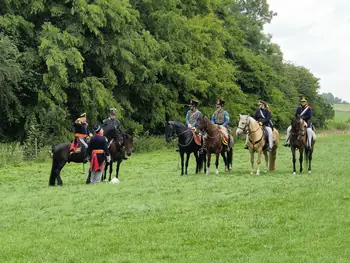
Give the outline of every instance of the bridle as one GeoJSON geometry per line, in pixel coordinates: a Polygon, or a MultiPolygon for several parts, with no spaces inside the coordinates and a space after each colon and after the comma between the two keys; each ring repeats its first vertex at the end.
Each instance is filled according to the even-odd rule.
{"type": "MultiPolygon", "coordinates": [[[[212,139],[219,138],[217,137],[221,136],[219,129],[217,128],[218,133],[217,135],[213,137],[208,134],[208,125],[206,122],[206,128],[199,129],[204,132],[208,138],[212,139]]],[[[202,118],[202,121],[205,122],[205,120],[206,119],[202,118]]]]}
{"type": "Polygon", "coordinates": [[[250,121],[248,116],[246,119],[246,123],[244,127],[237,126],[239,127],[236,128],[242,130],[244,134],[252,134],[256,132],[260,129],[261,129],[260,125],[255,131],[249,131],[249,127],[250,121]]]}
{"type": "MultiPolygon", "coordinates": [[[[172,130],[171,134],[168,138],[172,141],[189,131],[192,131],[190,130],[192,129],[188,128],[184,131],[178,134],[176,133],[176,129],[174,128],[173,123],[168,123],[170,124],[166,124],[170,126],[172,130]]],[[[183,145],[178,142],[178,144],[182,147],[188,147],[186,146],[190,145],[194,138],[193,134],[192,133],[192,137],[189,143],[185,145],[183,145]]]]}

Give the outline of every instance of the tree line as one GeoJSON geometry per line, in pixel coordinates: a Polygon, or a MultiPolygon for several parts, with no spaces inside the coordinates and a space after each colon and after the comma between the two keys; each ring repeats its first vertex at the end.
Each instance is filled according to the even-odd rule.
{"type": "Polygon", "coordinates": [[[215,103],[219,97],[226,101],[225,109],[230,113],[232,122],[236,124],[239,113],[253,113],[258,99],[263,99],[270,103],[275,125],[282,128],[288,125],[301,96],[307,96],[313,108],[315,126],[321,126],[335,114],[332,107],[319,92],[319,80],[305,67],[285,62],[280,47],[272,41],[271,37],[263,32],[263,26],[271,21],[276,14],[270,10],[266,0],[118,0],[68,0],[64,1],[28,0],[5,0],[0,6],[0,58],[1,120],[0,137],[4,140],[23,140],[34,135],[41,140],[65,140],[72,137],[71,122],[82,112],[87,112],[90,124],[101,122],[107,116],[109,107],[116,107],[124,126],[129,132],[158,134],[163,133],[165,117],[180,120],[184,120],[185,104],[191,97],[199,100],[201,111],[210,116],[215,108],[215,103]]]}
{"type": "Polygon", "coordinates": [[[327,103],[332,104],[348,104],[350,103],[340,98],[333,95],[333,94],[329,92],[327,93],[322,93],[322,97],[323,96],[327,103]]]}

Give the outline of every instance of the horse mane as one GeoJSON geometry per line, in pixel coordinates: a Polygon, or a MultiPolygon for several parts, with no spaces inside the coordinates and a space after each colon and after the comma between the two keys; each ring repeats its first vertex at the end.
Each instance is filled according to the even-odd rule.
{"type": "Polygon", "coordinates": [[[168,121],[168,122],[170,125],[173,124],[180,126],[186,127],[182,122],[174,120],[175,121],[168,121]]]}

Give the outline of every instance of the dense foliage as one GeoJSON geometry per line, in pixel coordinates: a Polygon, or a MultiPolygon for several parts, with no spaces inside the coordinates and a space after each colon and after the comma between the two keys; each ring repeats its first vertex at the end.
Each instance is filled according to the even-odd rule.
{"type": "Polygon", "coordinates": [[[314,109],[315,125],[323,125],[325,119],[333,117],[333,110],[318,93],[319,81],[307,68],[285,63],[280,48],[262,31],[264,24],[269,23],[275,14],[270,10],[266,0],[118,0],[70,0],[60,1],[32,0],[3,0],[0,9],[0,55],[1,123],[0,136],[6,139],[44,138],[59,139],[71,137],[71,122],[80,112],[87,111],[90,124],[100,122],[105,118],[110,107],[116,107],[125,127],[132,132],[148,131],[152,133],[162,133],[165,116],[180,120],[184,118],[184,103],[193,96],[201,101],[201,110],[206,114],[212,114],[217,97],[224,98],[234,124],[239,113],[251,113],[259,97],[270,102],[275,124],[282,128],[288,124],[301,95],[306,95],[314,109]],[[330,114],[326,115],[325,107],[330,107],[330,114]]]}

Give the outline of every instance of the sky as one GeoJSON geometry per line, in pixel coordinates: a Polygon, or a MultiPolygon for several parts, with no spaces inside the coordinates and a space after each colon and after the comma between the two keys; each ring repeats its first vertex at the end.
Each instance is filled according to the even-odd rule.
{"type": "Polygon", "coordinates": [[[267,0],[270,6],[270,9],[277,13],[270,24],[266,25],[264,31],[273,35],[273,42],[279,44],[284,54],[284,59],[307,68],[317,77],[321,79],[321,87],[320,92],[330,92],[334,95],[350,102],[350,0],[267,0]]]}

